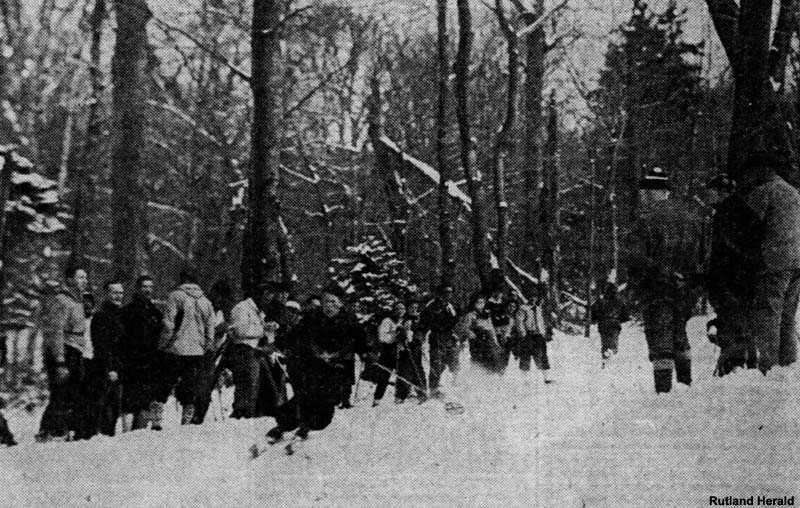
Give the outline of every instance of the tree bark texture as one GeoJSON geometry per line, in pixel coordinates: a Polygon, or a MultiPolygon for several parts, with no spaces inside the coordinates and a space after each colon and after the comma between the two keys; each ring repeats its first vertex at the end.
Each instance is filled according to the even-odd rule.
{"type": "Polygon", "coordinates": [[[280,138],[278,121],[281,117],[280,31],[280,23],[285,0],[253,0],[253,14],[251,32],[251,62],[252,72],[250,84],[253,101],[253,119],[251,131],[251,155],[249,181],[249,220],[243,241],[242,286],[245,291],[251,290],[268,281],[279,273],[282,279],[290,278],[289,269],[281,258],[281,249],[287,246],[281,236],[287,234],[280,218],[280,204],[278,195],[280,138]]]}
{"type": "Polygon", "coordinates": [[[459,126],[461,157],[461,161],[469,193],[472,200],[472,243],[477,273],[483,288],[488,289],[490,282],[491,266],[483,210],[482,182],[473,174],[474,158],[476,147],[471,135],[469,119],[468,96],[469,67],[474,35],[472,31],[472,16],[468,0],[458,0],[459,42],[455,65],[455,82],[456,114],[459,126]]]}
{"type": "Polygon", "coordinates": [[[124,281],[129,281],[148,269],[148,230],[146,212],[146,200],[143,183],[145,130],[146,120],[145,116],[148,85],[149,52],[146,26],[152,15],[145,0],[127,0],[115,2],[117,25],[116,43],[112,63],[114,139],[112,161],[112,213],[113,271],[124,281]]]}
{"type": "Polygon", "coordinates": [[[441,254],[441,285],[452,286],[455,278],[455,260],[450,198],[447,184],[452,178],[452,171],[446,155],[446,147],[448,116],[449,75],[450,71],[447,26],[447,0],[437,0],[438,54],[438,95],[436,152],[438,169],[440,176],[438,191],[439,235],[441,254]]]}

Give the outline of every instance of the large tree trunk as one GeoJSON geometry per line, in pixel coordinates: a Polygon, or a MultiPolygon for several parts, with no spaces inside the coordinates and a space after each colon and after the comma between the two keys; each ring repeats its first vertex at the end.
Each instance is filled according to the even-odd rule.
{"type": "MultiPolygon", "coordinates": [[[[542,161],[541,148],[543,121],[543,113],[542,109],[545,71],[545,59],[547,50],[544,26],[540,26],[525,37],[525,56],[523,96],[523,134],[520,148],[525,191],[524,210],[524,255],[526,268],[530,269],[537,265],[536,260],[542,257],[541,233],[538,219],[540,207],[539,195],[540,191],[542,161]]],[[[544,0],[535,0],[533,16],[525,14],[526,24],[530,25],[544,14],[544,0]]]]}
{"type": "Polygon", "coordinates": [[[112,163],[112,213],[113,271],[127,282],[148,268],[148,232],[143,181],[143,149],[145,141],[145,115],[148,85],[149,52],[146,27],[148,20],[153,16],[145,0],[129,0],[115,3],[117,26],[116,45],[112,61],[114,140],[112,163]]]}
{"type": "Polygon", "coordinates": [[[286,272],[280,257],[278,235],[283,234],[279,212],[278,186],[279,176],[279,130],[281,82],[280,65],[280,22],[285,0],[254,0],[251,39],[252,76],[250,83],[253,100],[253,119],[251,135],[251,159],[249,181],[249,221],[244,240],[242,271],[242,287],[246,292],[268,281],[278,270],[286,272]]]}
{"type": "Polygon", "coordinates": [[[483,215],[483,209],[482,182],[473,175],[474,161],[477,148],[471,136],[468,105],[468,87],[470,58],[474,36],[472,29],[472,21],[469,0],[458,0],[459,39],[458,52],[455,64],[455,86],[456,108],[460,136],[461,160],[469,194],[472,200],[472,243],[477,273],[483,288],[487,290],[490,285],[491,264],[483,215]]]}
{"type": "Polygon", "coordinates": [[[738,30],[741,43],[740,64],[734,68],[736,90],[729,149],[729,166],[737,177],[743,177],[741,164],[746,154],[746,149],[766,142],[766,129],[768,125],[765,113],[766,88],[768,84],[768,61],[770,42],[770,27],[772,11],[772,0],[742,0],[738,30]]]}
{"type": "MultiPolygon", "coordinates": [[[[791,135],[791,127],[784,118],[777,100],[777,95],[768,81],[768,76],[780,85],[784,76],[789,41],[785,34],[787,25],[796,19],[798,2],[794,0],[782,0],[772,50],[770,54],[770,26],[772,14],[772,2],[768,0],[741,0],[741,9],[735,0],[706,0],[710,15],[733,70],[736,90],[728,157],[728,172],[740,181],[745,175],[741,164],[749,150],[760,143],[791,158],[796,156],[796,147],[791,135]]],[[[782,169],[781,175],[796,186],[800,185],[796,164],[782,169]]]]}
{"type": "Polygon", "coordinates": [[[497,217],[497,231],[495,243],[495,254],[502,275],[506,264],[507,252],[507,215],[508,207],[505,194],[505,169],[517,116],[518,84],[519,63],[518,40],[516,33],[506,17],[503,0],[495,0],[495,9],[500,27],[507,43],[508,65],[507,94],[505,118],[497,136],[493,161],[494,194],[497,217]]]}
{"type": "Polygon", "coordinates": [[[451,213],[450,197],[447,185],[452,178],[451,168],[446,155],[446,145],[448,120],[447,111],[449,88],[448,84],[450,69],[448,49],[447,18],[447,0],[437,0],[438,48],[438,98],[437,121],[437,139],[436,144],[437,164],[440,175],[438,192],[439,230],[441,257],[441,284],[447,286],[452,286],[455,278],[455,261],[451,213]]]}
{"type": "Polygon", "coordinates": [[[101,61],[102,24],[106,14],[106,0],[96,0],[90,20],[91,37],[89,70],[91,89],[91,94],[88,103],[88,119],[86,136],[82,146],[80,156],[74,176],[73,220],[70,240],[71,262],[78,264],[83,264],[85,260],[86,248],[88,241],[88,226],[86,218],[89,213],[89,203],[92,199],[91,195],[87,192],[90,188],[89,183],[96,160],[93,156],[101,141],[102,135],[102,128],[100,114],[100,107],[103,88],[102,73],[100,69],[101,61]]]}
{"type": "Polygon", "coordinates": [[[560,242],[558,236],[560,229],[558,218],[559,202],[559,184],[558,186],[560,157],[559,150],[559,132],[558,113],[555,98],[555,91],[553,91],[550,99],[547,129],[547,141],[545,147],[545,158],[543,166],[543,182],[541,198],[542,211],[541,215],[542,247],[542,265],[548,272],[545,304],[548,326],[554,328],[553,316],[558,313],[559,287],[559,258],[560,242]]]}
{"type": "Polygon", "coordinates": [[[383,188],[388,210],[388,218],[391,225],[389,236],[389,240],[394,251],[404,256],[406,252],[406,242],[407,228],[410,211],[403,186],[402,179],[402,152],[389,150],[383,140],[382,97],[379,78],[376,74],[371,80],[371,90],[368,108],[368,133],[375,155],[376,172],[383,183],[383,188]]]}

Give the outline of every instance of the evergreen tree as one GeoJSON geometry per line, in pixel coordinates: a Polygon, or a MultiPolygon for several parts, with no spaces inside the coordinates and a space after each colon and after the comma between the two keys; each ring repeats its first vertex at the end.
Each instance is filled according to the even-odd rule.
{"type": "Polygon", "coordinates": [[[389,313],[395,300],[406,298],[417,290],[407,279],[405,263],[383,240],[370,236],[358,245],[347,247],[348,257],[333,260],[331,270],[334,280],[347,292],[355,306],[360,321],[366,321],[389,313]]]}
{"type": "Polygon", "coordinates": [[[597,89],[589,96],[594,110],[607,125],[613,125],[614,132],[607,133],[612,139],[622,137],[618,159],[616,185],[624,198],[623,209],[631,219],[635,215],[637,184],[644,168],[659,166],[671,173],[678,188],[685,187],[692,179],[692,172],[696,170],[689,158],[697,128],[696,113],[702,102],[703,91],[701,71],[702,43],[689,43],[684,40],[685,8],[679,8],[674,0],[660,13],[654,12],[645,0],[634,0],[631,18],[619,28],[619,38],[607,47],[605,67],[601,70],[597,89]]]}

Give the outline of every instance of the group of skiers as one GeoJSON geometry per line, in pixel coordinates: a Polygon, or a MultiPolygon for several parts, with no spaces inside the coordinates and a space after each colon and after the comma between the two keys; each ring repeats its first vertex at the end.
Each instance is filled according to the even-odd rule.
{"type": "Polygon", "coordinates": [[[455,305],[452,286],[438,287],[428,300],[398,294],[389,313],[361,322],[348,306],[345,291],[332,280],[320,294],[308,298],[303,306],[292,298],[292,286],[276,281],[252,289],[237,303],[228,284],[217,281],[205,295],[193,270],[184,270],[162,306],[153,301],[153,279],[143,275],[136,280],[134,295],[126,305],[123,282],[111,279],[104,286],[104,299],[97,306],[90,292],[87,271],[80,267],[69,267],[63,284],[48,291],[42,301],[41,324],[44,362],[51,394],[40,423],[39,441],[88,439],[97,434],[114,435],[119,421],[123,430],[162,429],[165,403],[172,394],[181,407],[181,424],[201,424],[207,414],[214,390],[229,371],[235,388],[231,418],[274,417],[278,425],[270,432],[271,439],[296,428],[302,437],[312,430],[323,428],[331,421],[335,408],[352,408],[352,391],[362,378],[375,383],[373,405],[379,405],[394,373],[395,402],[400,403],[412,395],[421,401],[440,395],[441,376],[447,368],[454,376],[459,372],[461,351],[468,345],[472,362],[490,372],[502,375],[514,354],[522,371],[529,372],[532,362],[545,373],[549,368],[547,349],[548,334],[540,298],[532,305],[500,286],[487,294],[477,293],[464,313],[455,305]],[[356,372],[356,356],[361,358],[362,371],[356,372]],[[424,359],[423,344],[427,341],[429,357],[424,359]]]}

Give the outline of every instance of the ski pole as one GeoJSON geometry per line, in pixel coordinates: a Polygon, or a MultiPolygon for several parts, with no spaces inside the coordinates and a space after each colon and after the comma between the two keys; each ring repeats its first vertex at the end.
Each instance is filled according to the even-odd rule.
{"type": "MultiPolygon", "coordinates": [[[[465,409],[462,404],[451,401],[442,401],[445,407],[445,411],[452,414],[462,414],[465,409]]],[[[419,386],[413,383],[401,376],[396,374],[396,378],[406,383],[406,384],[419,390],[422,390],[419,386]]],[[[379,363],[375,363],[379,368],[387,372],[391,375],[392,371],[379,363]]]]}

